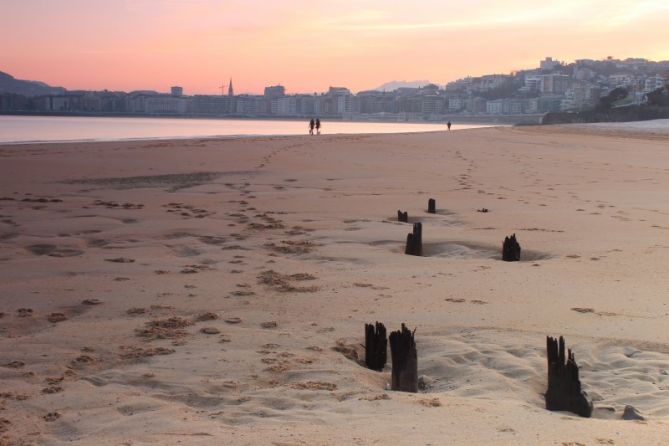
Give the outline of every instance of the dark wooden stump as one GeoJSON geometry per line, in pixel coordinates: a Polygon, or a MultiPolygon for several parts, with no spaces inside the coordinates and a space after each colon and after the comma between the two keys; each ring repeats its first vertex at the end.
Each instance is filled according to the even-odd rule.
{"type": "Polygon", "coordinates": [[[408,255],[414,255],[414,249],[413,234],[408,232],[407,237],[405,249],[405,254],[408,255]]]}
{"type": "Polygon", "coordinates": [[[503,244],[502,256],[504,261],[520,261],[521,251],[521,247],[517,241],[515,234],[509,237],[505,237],[503,244]]]}
{"type": "Polygon", "coordinates": [[[397,212],[397,217],[399,222],[408,222],[408,210],[407,212],[403,212],[399,210],[397,212]]]}
{"type": "Polygon", "coordinates": [[[428,213],[436,213],[436,203],[435,199],[430,198],[428,201],[428,213]]]}
{"type": "Polygon", "coordinates": [[[376,321],[375,325],[369,324],[365,324],[365,364],[370,370],[382,371],[386,364],[387,360],[387,337],[385,325],[376,321]]]}
{"type": "Polygon", "coordinates": [[[405,254],[409,255],[422,256],[423,252],[422,243],[422,225],[419,221],[413,224],[413,232],[408,234],[406,244],[405,250],[405,254]]]}
{"type": "Polygon", "coordinates": [[[403,323],[400,331],[395,331],[391,333],[389,338],[390,344],[392,365],[391,386],[391,390],[410,392],[417,392],[418,388],[417,359],[417,355],[416,346],[414,338],[414,332],[409,331],[403,323]]]}
{"type": "Polygon", "coordinates": [[[591,417],[593,405],[585,392],[581,390],[581,385],[579,377],[579,370],[572,352],[568,350],[565,359],[565,344],[562,335],[559,340],[547,336],[548,388],[545,395],[546,409],[553,411],[569,411],[583,417],[591,417]]]}

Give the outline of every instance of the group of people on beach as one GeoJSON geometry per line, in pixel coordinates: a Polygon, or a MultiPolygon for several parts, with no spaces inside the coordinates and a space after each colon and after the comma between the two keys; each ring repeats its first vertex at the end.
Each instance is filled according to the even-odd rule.
{"type": "Polygon", "coordinates": [[[320,133],[321,123],[319,118],[313,119],[315,118],[312,118],[309,123],[309,134],[312,135],[314,134],[314,130],[316,130],[316,134],[320,136],[320,133]]]}
{"type": "MultiPolygon", "coordinates": [[[[314,131],[315,129],[317,135],[320,135],[321,123],[319,118],[312,118],[309,123],[309,133],[310,135],[314,135],[314,131]]],[[[447,127],[450,132],[452,124],[449,120],[447,123],[447,127]]]]}

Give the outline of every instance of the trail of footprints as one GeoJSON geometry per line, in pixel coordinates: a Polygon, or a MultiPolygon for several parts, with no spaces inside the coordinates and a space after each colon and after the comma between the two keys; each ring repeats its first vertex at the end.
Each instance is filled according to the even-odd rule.
{"type": "MultiPolygon", "coordinates": [[[[209,312],[193,316],[183,316],[172,307],[156,304],[149,307],[128,308],[124,317],[146,319],[144,323],[138,326],[134,335],[141,344],[123,344],[110,351],[96,351],[88,347],[82,347],[80,352],[62,360],[65,371],[61,376],[45,376],[39,393],[46,396],[66,391],[68,382],[97,374],[103,370],[157,356],[171,355],[186,344],[195,332],[224,344],[231,342],[237,330],[251,329],[241,319],[227,315],[222,318],[217,313],[209,312]],[[151,346],[155,342],[169,344],[151,346]]],[[[311,230],[300,226],[287,227],[276,213],[257,211],[248,201],[254,198],[247,179],[239,183],[231,183],[227,185],[239,192],[241,199],[235,202],[241,207],[228,215],[236,225],[244,227],[241,232],[221,235],[174,234],[169,238],[192,237],[204,245],[220,247],[224,252],[242,248],[229,243],[251,237],[259,237],[265,241],[268,231],[286,238],[265,245],[269,256],[284,255],[294,256],[310,252],[317,247],[307,240],[294,238],[307,236],[311,230]]],[[[307,293],[317,291],[316,277],[306,273],[286,274],[266,269],[257,277],[257,285],[268,291],[279,293],[307,293]]],[[[32,308],[19,308],[14,315],[0,314],[0,319],[10,317],[24,319],[26,327],[32,327],[24,333],[29,334],[34,328],[62,323],[82,315],[84,310],[104,303],[100,299],[89,298],[82,301],[78,311],[56,311],[38,315],[32,308]]],[[[274,351],[271,344],[266,344],[262,357],[268,373],[275,375],[279,369],[288,369],[293,364],[304,365],[313,363],[314,358],[285,351],[274,351]]],[[[166,212],[185,219],[211,217],[215,212],[177,201],[162,205],[166,212]]],[[[144,204],[97,199],[91,204],[83,204],[82,208],[98,207],[110,211],[139,211],[145,208],[144,204]]],[[[178,271],[156,269],[155,274],[177,273],[189,275],[212,271],[211,266],[195,263],[185,265],[178,271]]],[[[255,296],[257,292],[250,283],[238,282],[228,298],[249,298],[255,296]]],[[[34,373],[28,370],[31,366],[19,360],[10,360],[0,366],[20,371],[32,381],[34,373]]],[[[61,199],[39,198],[21,201],[6,196],[1,202],[52,204],[63,203],[61,199]]],[[[0,404],[9,401],[21,401],[36,396],[30,393],[22,394],[0,393],[0,404]]],[[[48,246],[31,248],[37,255],[64,252],[62,247],[48,246]]],[[[45,423],[58,422],[64,415],[56,411],[43,414],[42,418],[45,423]]],[[[261,321],[255,328],[270,331],[279,328],[276,320],[261,321]]],[[[239,254],[227,256],[230,264],[245,266],[246,256],[239,254]]],[[[128,257],[109,257],[107,262],[133,264],[136,259],[128,257]]],[[[0,423],[0,433],[10,430],[13,421],[2,419],[0,423]]],[[[319,389],[328,385],[306,382],[301,387],[319,389]]],[[[230,269],[229,274],[244,275],[244,269],[230,269]]],[[[3,216],[4,224],[15,224],[9,216],[3,216]]],[[[89,247],[105,247],[107,243],[89,244],[89,247]]],[[[172,293],[159,293],[157,297],[166,297],[172,293]]],[[[185,284],[191,290],[195,285],[185,284]]],[[[192,292],[186,296],[194,297],[192,292]]]]}

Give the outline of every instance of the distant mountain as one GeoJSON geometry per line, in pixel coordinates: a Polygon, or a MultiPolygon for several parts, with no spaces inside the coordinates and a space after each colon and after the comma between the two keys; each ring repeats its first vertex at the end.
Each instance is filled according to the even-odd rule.
{"type": "Polygon", "coordinates": [[[52,87],[43,82],[23,80],[16,79],[12,76],[6,73],[0,71],[0,93],[9,93],[20,94],[26,96],[33,96],[64,93],[66,90],[61,87],[52,87]]]}
{"type": "Polygon", "coordinates": [[[374,89],[378,91],[389,91],[387,92],[393,91],[399,88],[415,88],[424,86],[430,84],[431,82],[427,80],[418,80],[414,81],[394,81],[388,82],[374,89]]]}

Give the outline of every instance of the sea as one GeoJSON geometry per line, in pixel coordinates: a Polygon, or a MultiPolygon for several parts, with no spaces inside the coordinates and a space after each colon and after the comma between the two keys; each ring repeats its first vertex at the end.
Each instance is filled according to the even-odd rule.
{"type": "MultiPolygon", "coordinates": [[[[139,140],[236,137],[308,134],[308,122],[295,120],[208,119],[124,117],[91,117],[19,116],[1,115],[0,120],[0,144],[17,144],[26,143],[139,140]]],[[[321,130],[322,134],[346,134],[399,133],[441,131],[446,130],[446,123],[418,123],[358,122],[330,121],[323,118],[321,130]]],[[[468,124],[453,122],[452,130],[488,127],[492,125],[468,124]]]]}

